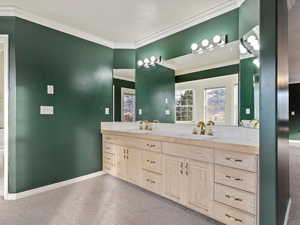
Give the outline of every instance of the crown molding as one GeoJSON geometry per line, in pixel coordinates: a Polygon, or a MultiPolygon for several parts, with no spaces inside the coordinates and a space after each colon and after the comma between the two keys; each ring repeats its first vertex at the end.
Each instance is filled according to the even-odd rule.
{"type": "Polygon", "coordinates": [[[205,11],[200,12],[196,15],[189,18],[181,22],[165,28],[157,32],[155,32],[145,36],[145,38],[138,40],[133,43],[116,43],[86,32],[76,29],[53,20],[48,19],[34,14],[17,7],[13,6],[0,6],[0,16],[12,16],[17,17],[39,24],[74,36],[96,43],[110,48],[117,49],[136,49],[159,40],[186,29],[206,21],[213,18],[221,15],[232,10],[240,7],[245,0],[230,0],[218,5],[218,6],[205,11]]]}
{"type": "Polygon", "coordinates": [[[17,7],[11,6],[7,6],[9,7],[0,7],[0,16],[12,16],[17,17],[45,26],[53,29],[59,31],[78,37],[107,47],[113,48],[114,47],[114,43],[112,41],[106,40],[95,35],[85,32],[79,30],[55,21],[41,17],[21,9],[17,7]]]}
{"type": "Polygon", "coordinates": [[[139,48],[156,41],[162,39],[171,35],[189,28],[196,25],[204,22],[213,18],[221,15],[232,10],[240,7],[240,5],[245,1],[243,0],[232,0],[224,2],[224,4],[220,4],[217,6],[208,10],[199,12],[198,14],[193,16],[188,19],[181,22],[173,25],[154,33],[148,35],[144,38],[135,42],[136,49],[137,48],[139,48]]]}

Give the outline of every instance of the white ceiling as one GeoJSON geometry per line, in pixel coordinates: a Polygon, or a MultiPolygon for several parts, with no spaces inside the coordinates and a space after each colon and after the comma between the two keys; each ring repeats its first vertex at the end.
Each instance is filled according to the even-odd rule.
{"type": "Polygon", "coordinates": [[[289,29],[288,33],[289,37],[289,50],[288,48],[289,56],[289,67],[290,81],[291,83],[300,82],[300,30],[300,1],[296,1],[295,5],[294,6],[289,12],[289,29]]]}
{"type": "Polygon", "coordinates": [[[180,75],[210,69],[234,64],[239,63],[240,59],[239,45],[239,41],[235,41],[227,44],[223,47],[216,48],[212,51],[207,51],[201,54],[190,54],[171,59],[163,62],[161,64],[171,69],[175,70],[176,75],[180,75]]]}
{"type": "Polygon", "coordinates": [[[169,34],[170,30],[179,29],[185,26],[191,26],[201,18],[202,21],[208,19],[213,14],[216,16],[238,6],[243,0],[191,0],[187,1],[179,0],[111,0],[107,1],[93,0],[85,1],[63,0],[0,0],[0,7],[16,7],[24,12],[53,21],[94,36],[106,41],[122,45],[127,43],[134,44],[155,38],[158,35],[169,34]]]}

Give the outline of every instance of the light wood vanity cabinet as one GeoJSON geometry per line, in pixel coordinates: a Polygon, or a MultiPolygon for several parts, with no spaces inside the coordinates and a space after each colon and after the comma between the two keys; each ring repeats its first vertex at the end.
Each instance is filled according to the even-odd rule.
{"type": "Polygon", "coordinates": [[[141,186],[150,191],[163,196],[179,203],[228,225],[258,225],[257,217],[258,205],[258,159],[257,154],[236,149],[227,150],[206,146],[191,145],[184,143],[175,143],[162,140],[163,139],[154,140],[116,135],[103,135],[103,168],[105,172],[134,184],[141,186]]]}

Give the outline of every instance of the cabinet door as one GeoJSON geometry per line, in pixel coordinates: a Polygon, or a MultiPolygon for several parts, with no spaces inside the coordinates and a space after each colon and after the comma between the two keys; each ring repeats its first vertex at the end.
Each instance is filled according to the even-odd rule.
{"type": "Polygon", "coordinates": [[[195,210],[199,211],[203,213],[210,213],[212,209],[213,205],[213,187],[214,183],[213,176],[213,164],[195,161],[190,160],[185,166],[186,170],[187,180],[187,187],[186,191],[187,195],[187,205],[195,210]]]}
{"type": "Polygon", "coordinates": [[[124,147],[118,146],[117,146],[115,151],[117,155],[116,176],[122,179],[126,179],[127,175],[127,169],[126,165],[127,161],[126,154],[126,149],[124,147]]]}
{"type": "Polygon", "coordinates": [[[175,157],[167,156],[165,156],[164,171],[164,189],[163,187],[165,197],[169,198],[175,201],[180,202],[183,200],[183,191],[185,190],[184,186],[185,186],[184,178],[185,178],[183,166],[184,164],[184,159],[175,157]]]}
{"type": "Polygon", "coordinates": [[[127,167],[127,180],[132,183],[139,185],[141,184],[141,151],[136,149],[130,148],[126,148],[127,157],[127,163],[126,161],[127,167]]]}

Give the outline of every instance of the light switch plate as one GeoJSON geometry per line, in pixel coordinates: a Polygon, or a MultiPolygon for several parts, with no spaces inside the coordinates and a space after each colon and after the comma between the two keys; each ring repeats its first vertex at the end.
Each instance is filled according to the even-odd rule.
{"type": "Polygon", "coordinates": [[[142,115],[142,109],[139,109],[138,112],[139,115],[142,115]]]}
{"type": "Polygon", "coordinates": [[[165,115],[170,115],[170,113],[171,115],[170,110],[165,110],[165,115]]]}
{"type": "Polygon", "coordinates": [[[109,108],[105,108],[105,114],[108,115],[110,114],[110,109],[109,108]]]}
{"type": "Polygon", "coordinates": [[[246,108],[246,114],[249,115],[251,114],[251,112],[250,108],[246,108]]]}
{"type": "Polygon", "coordinates": [[[292,111],[291,114],[293,116],[295,116],[295,111],[292,111]]]}
{"type": "Polygon", "coordinates": [[[40,114],[43,115],[53,115],[54,113],[54,107],[52,106],[40,106],[40,114]]]}
{"type": "Polygon", "coordinates": [[[54,94],[54,86],[52,85],[47,85],[47,94],[52,95],[54,94]]]}
{"type": "Polygon", "coordinates": [[[168,98],[165,98],[165,104],[168,104],[168,98]]]}

